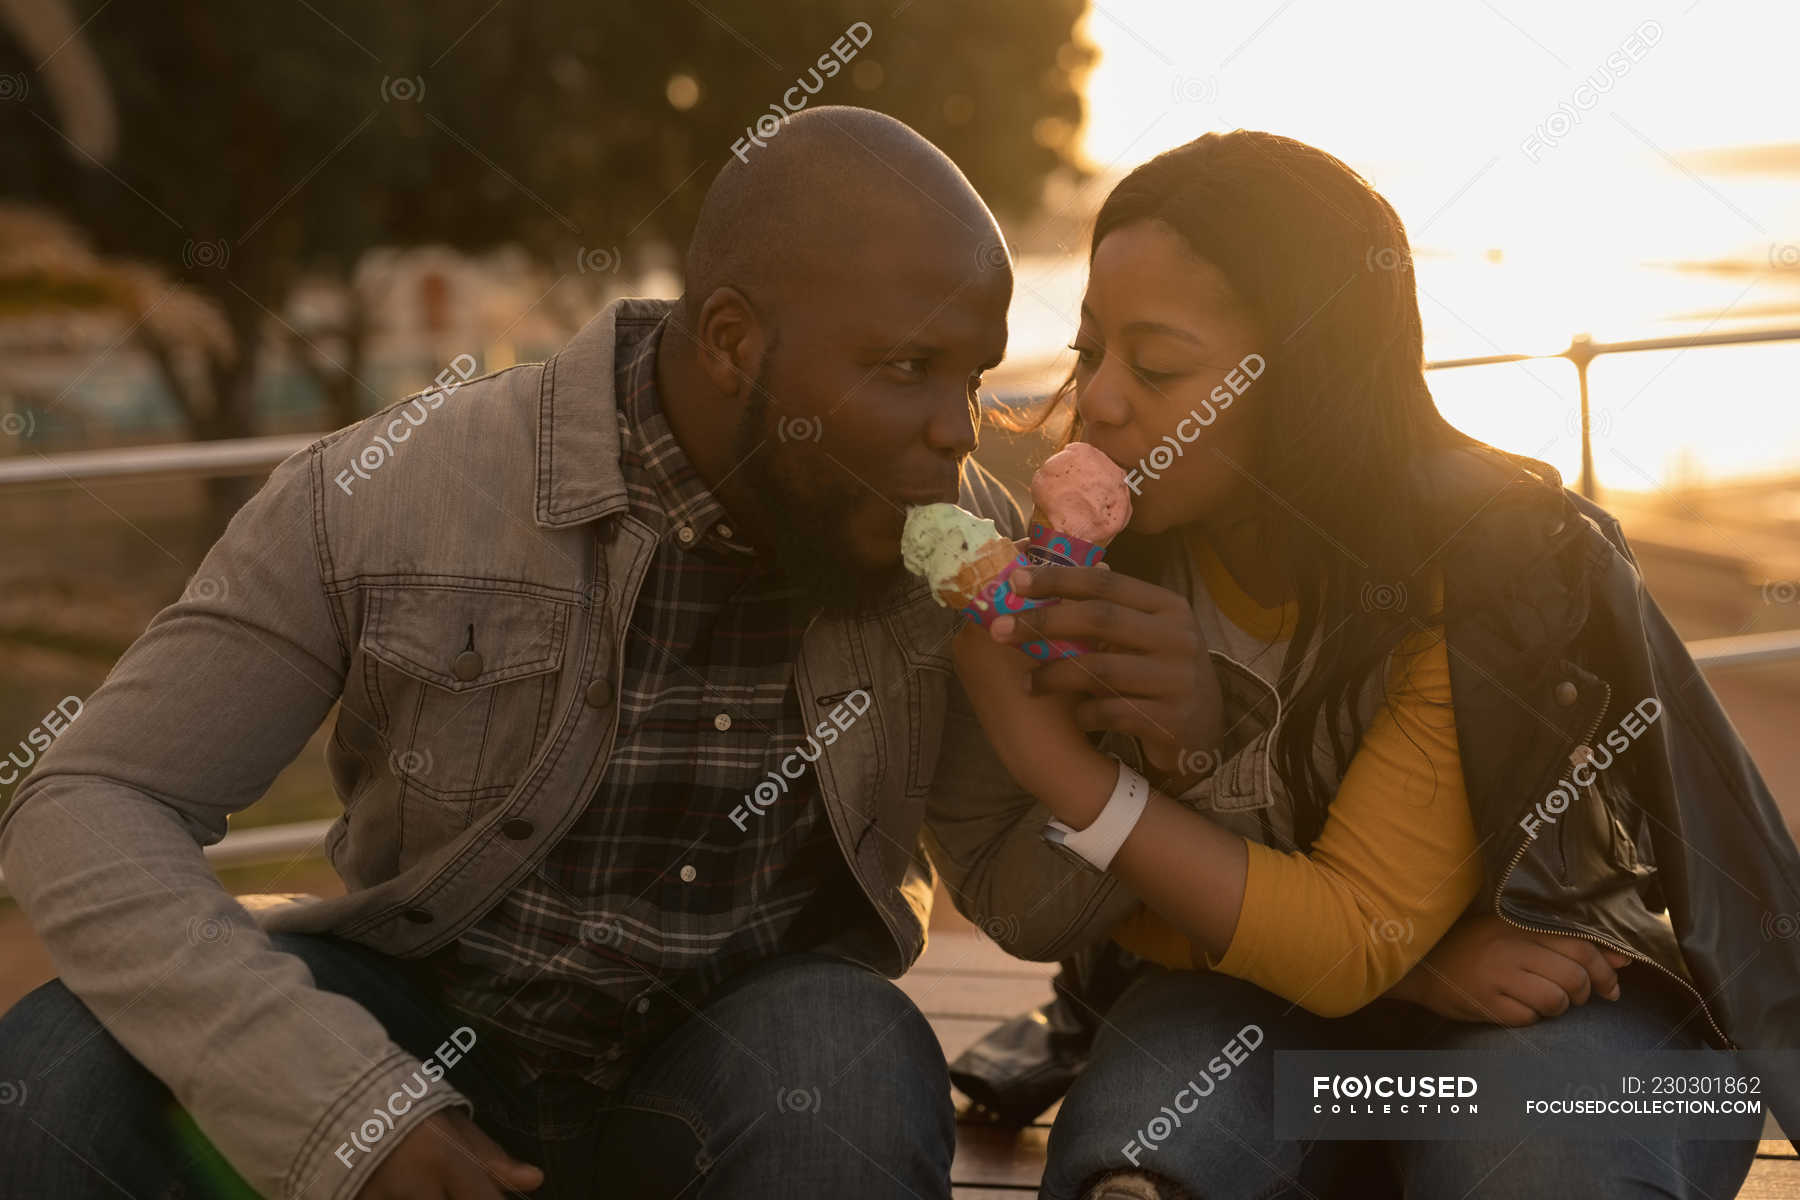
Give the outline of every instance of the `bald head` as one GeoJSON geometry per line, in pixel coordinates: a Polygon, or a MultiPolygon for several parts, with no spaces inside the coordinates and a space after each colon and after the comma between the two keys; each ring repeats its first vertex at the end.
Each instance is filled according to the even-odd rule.
{"type": "Polygon", "coordinates": [[[734,516],[733,524],[768,549],[802,591],[833,607],[875,602],[903,576],[898,544],[907,506],[956,499],[961,463],[976,444],[981,379],[1004,355],[1012,280],[1010,261],[995,220],[954,163],[904,124],[868,110],[829,107],[804,110],[743,158],[730,158],[707,194],[688,256],[684,300],[658,343],[658,383],[675,437],[734,516]]]}
{"type": "Polygon", "coordinates": [[[705,197],[686,258],[684,308],[691,320],[709,295],[721,287],[739,288],[767,317],[790,296],[813,294],[823,275],[844,270],[879,240],[914,240],[923,253],[942,256],[971,272],[1002,269],[1004,241],[995,219],[960,170],[944,153],[904,123],[871,110],[845,106],[806,109],[785,121],[765,145],[727,160],[705,197]]]}

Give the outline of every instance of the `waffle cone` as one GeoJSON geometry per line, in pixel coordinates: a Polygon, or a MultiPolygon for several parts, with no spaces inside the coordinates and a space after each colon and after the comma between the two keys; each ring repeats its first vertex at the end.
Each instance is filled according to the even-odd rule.
{"type": "Polygon", "coordinates": [[[962,608],[984,594],[995,578],[1018,557],[1018,547],[1009,539],[997,538],[981,547],[976,557],[962,567],[938,595],[948,608],[962,608]]]}

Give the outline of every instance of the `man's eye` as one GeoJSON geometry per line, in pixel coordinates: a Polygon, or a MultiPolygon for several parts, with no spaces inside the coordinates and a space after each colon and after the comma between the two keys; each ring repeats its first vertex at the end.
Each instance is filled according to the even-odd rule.
{"type": "Polygon", "coordinates": [[[888,360],[886,365],[893,368],[909,378],[921,379],[926,375],[928,367],[928,360],[922,357],[914,357],[888,360]]]}

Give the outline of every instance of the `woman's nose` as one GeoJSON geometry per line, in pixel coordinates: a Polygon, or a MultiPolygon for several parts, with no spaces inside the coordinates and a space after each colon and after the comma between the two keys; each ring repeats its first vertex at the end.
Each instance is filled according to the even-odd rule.
{"type": "Polygon", "coordinates": [[[1122,426],[1130,421],[1130,405],[1115,382],[1114,371],[1110,360],[1104,360],[1084,385],[1077,385],[1076,408],[1085,425],[1092,426],[1122,426]]]}

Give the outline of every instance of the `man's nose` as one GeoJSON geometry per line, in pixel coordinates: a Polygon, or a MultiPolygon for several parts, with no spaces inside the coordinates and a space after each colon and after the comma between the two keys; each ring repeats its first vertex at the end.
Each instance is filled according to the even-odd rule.
{"type": "Polygon", "coordinates": [[[926,426],[926,441],[935,451],[960,457],[971,453],[977,444],[980,415],[978,398],[972,395],[952,396],[944,398],[934,405],[932,415],[926,426]]]}

